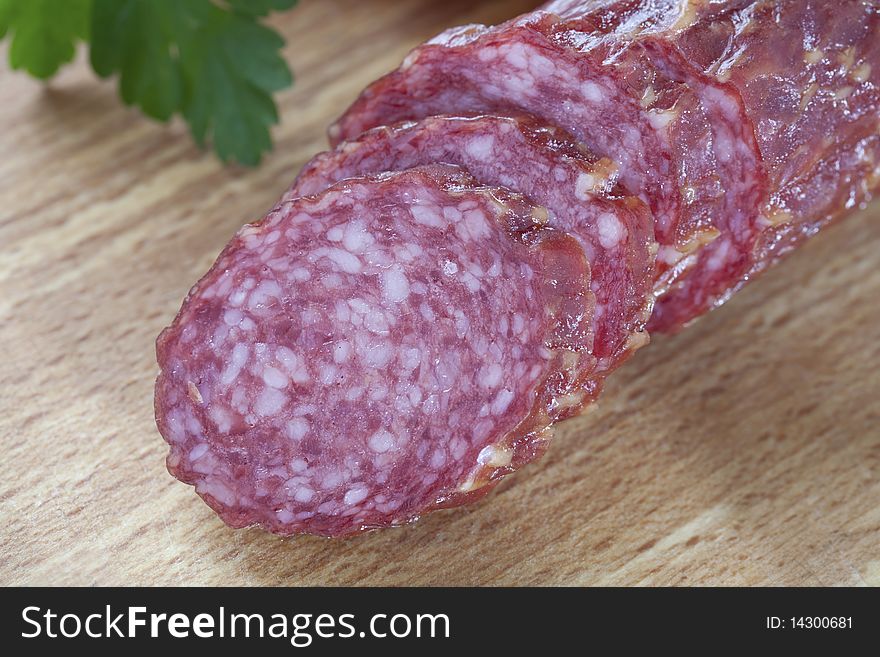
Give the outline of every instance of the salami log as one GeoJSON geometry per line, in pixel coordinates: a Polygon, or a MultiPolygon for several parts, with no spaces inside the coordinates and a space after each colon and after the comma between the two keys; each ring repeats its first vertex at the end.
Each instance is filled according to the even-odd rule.
{"type": "Polygon", "coordinates": [[[669,0],[648,3],[641,0],[554,0],[543,7],[593,34],[600,32],[637,43],[656,66],[696,89],[707,108],[720,93],[738,100],[741,116],[730,115],[756,138],[743,143],[754,149],[767,181],[751,199],[738,198],[719,214],[715,224],[721,235],[688,258],[694,263],[659,299],[649,327],[655,331],[676,330],[713,306],[720,305],[744,284],[827,223],[864,204],[878,184],[880,80],[880,26],[877,4],[855,0],[833,3],[816,0],[729,0],[712,4],[669,0]],[[736,209],[749,210],[737,217],[736,209]]]}
{"type": "Polygon", "coordinates": [[[549,225],[578,238],[588,257],[592,275],[591,288],[596,301],[593,323],[595,370],[583,372],[582,381],[588,399],[594,399],[600,390],[602,380],[637,348],[648,342],[644,328],[652,307],[653,260],[656,249],[651,215],[645,205],[633,197],[621,197],[616,185],[617,169],[610,161],[596,159],[565,132],[527,116],[505,117],[483,115],[471,117],[441,116],[370,130],[356,139],[341,144],[334,150],[318,155],[305,166],[285,198],[314,194],[342,179],[365,174],[404,169],[437,161],[460,165],[484,184],[502,186],[521,193],[550,210],[549,225]]]}
{"type": "Polygon", "coordinates": [[[645,339],[646,312],[658,296],[647,330],[674,331],[711,309],[823,226],[868,202],[880,183],[880,12],[874,2],[801,0],[554,0],[539,10],[495,27],[472,25],[450,30],[410,53],[400,68],[370,86],[329,132],[336,148],[315,158],[268,217],[241,230],[190,293],[173,324],[158,337],[157,424],[169,445],[168,467],[233,526],[260,525],[278,534],[309,533],[333,536],[408,522],[429,510],[476,500],[504,476],[541,455],[554,425],[594,399],[605,376],[645,339]]]}
{"type": "Polygon", "coordinates": [[[591,359],[589,268],[583,250],[572,237],[545,227],[547,211],[501,188],[483,187],[458,167],[435,166],[342,181],[318,195],[283,203],[261,221],[242,228],[209,271],[191,291],[174,323],[161,334],[156,347],[161,368],[155,399],[158,426],[170,446],[168,470],[188,484],[231,526],[260,525],[276,534],[311,533],[332,536],[407,522],[434,508],[459,504],[484,494],[501,477],[543,453],[554,414],[571,390],[582,358],[591,359]]]}

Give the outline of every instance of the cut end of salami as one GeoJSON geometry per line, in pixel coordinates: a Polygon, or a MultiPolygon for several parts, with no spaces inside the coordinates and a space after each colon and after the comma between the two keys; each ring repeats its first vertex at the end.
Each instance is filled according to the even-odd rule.
{"type": "Polygon", "coordinates": [[[158,338],[157,425],[169,444],[168,470],[194,488],[232,526],[260,525],[278,534],[311,533],[332,536],[408,522],[432,509],[471,500],[488,490],[497,479],[542,454],[555,413],[573,394],[581,359],[590,359],[592,301],[588,264],[575,240],[545,226],[547,211],[504,189],[483,187],[458,167],[436,166],[343,181],[318,195],[283,203],[261,222],[244,227],[190,293],[174,323],[158,338]]]}

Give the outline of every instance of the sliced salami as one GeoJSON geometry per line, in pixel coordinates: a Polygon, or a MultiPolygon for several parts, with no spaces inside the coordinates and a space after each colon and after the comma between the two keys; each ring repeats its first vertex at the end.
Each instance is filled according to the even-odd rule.
{"type": "Polygon", "coordinates": [[[866,203],[880,186],[880,14],[875,2],[800,0],[554,0],[537,11],[492,28],[474,24],[450,30],[411,52],[399,69],[371,85],[330,131],[336,148],[315,158],[268,217],[241,230],[187,297],[177,317],[157,340],[156,422],[170,447],[167,466],[233,526],[259,525],[278,534],[310,533],[334,536],[407,522],[430,510],[469,502],[483,495],[502,477],[543,454],[552,424],[575,413],[596,396],[606,375],[644,341],[646,316],[654,294],[660,296],[647,330],[674,331],[716,305],[823,226],[866,203]]]}
{"type": "Polygon", "coordinates": [[[231,526],[260,525],[277,534],[312,533],[330,536],[407,522],[432,509],[470,501],[486,492],[500,478],[540,455],[549,439],[548,425],[573,391],[573,383],[592,347],[589,268],[582,247],[572,238],[545,226],[547,211],[504,189],[481,186],[459,167],[434,166],[341,181],[320,194],[283,203],[260,222],[243,227],[188,296],[174,322],[158,338],[157,423],[171,449],[167,461],[170,472],[190,485],[231,526]]]}
{"type": "Polygon", "coordinates": [[[615,196],[617,169],[609,160],[598,160],[563,131],[529,117],[482,116],[466,117],[441,116],[369,130],[355,140],[342,143],[334,150],[320,154],[305,166],[285,198],[318,193],[335,182],[350,177],[384,171],[405,169],[434,162],[446,162],[464,167],[483,184],[502,186],[521,193],[550,210],[549,226],[564,231],[579,240],[589,259],[592,277],[591,288],[597,303],[593,319],[595,370],[583,373],[583,385],[590,399],[598,394],[603,378],[648,340],[644,328],[652,308],[653,260],[656,251],[651,214],[645,205],[635,198],[615,196]]]}
{"type": "Polygon", "coordinates": [[[653,4],[634,20],[611,21],[602,13],[572,12],[567,18],[541,10],[495,27],[467,26],[446,32],[411,53],[400,68],[371,85],[331,130],[331,141],[351,137],[377,124],[441,113],[526,111],[565,128],[595,152],[619,163],[621,185],[648,202],[654,214],[656,237],[661,247],[657,259],[656,289],[659,293],[696,263],[694,253],[723,233],[750,230],[757,220],[757,205],[766,190],[766,181],[738,97],[674,58],[657,55],[642,44],[650,33],[662,44],[662,35],[674,29],[680,15],[661,3],[653,4]]]}

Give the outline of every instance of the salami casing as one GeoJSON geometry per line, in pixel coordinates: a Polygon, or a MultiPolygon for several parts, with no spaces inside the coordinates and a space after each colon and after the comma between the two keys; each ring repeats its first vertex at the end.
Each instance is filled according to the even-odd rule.
{"type": "Polygon", "coordinates": [[[458,167],[435,166],[340,182],[320,194],[281,204],[260,222],[244,226],[189,295],[175,321],[158,338],[157,422],[171,449],[167,462],[172,474],[191,485],[231,526],[259,525],[281,535],[306,532],[332,536],[409,521],[434,508],[459,504],[484,494],[501,477],[543,453],[555,411],[571,390],[581,357],[590,358],[592,304],[587,260],[577,241],[544,225],[547,211],[506,190],[481,186],[458,167]]]}
{"type": "Polygon", "coordinates": [[[703,75],[742,98],[745,124],[753,131],[769,184],[758,205],[756,230],[709,245],[691,276],[680,280],[658,303],[651,324],[654,330],[674,330],[714,305],[718,305],[793,248],[831,222],[865,205],[880,185],[880,7],[876,2],[807,0],[741,1],[692,6],[676,32],[667,36],[667,47],[703,75]]]}

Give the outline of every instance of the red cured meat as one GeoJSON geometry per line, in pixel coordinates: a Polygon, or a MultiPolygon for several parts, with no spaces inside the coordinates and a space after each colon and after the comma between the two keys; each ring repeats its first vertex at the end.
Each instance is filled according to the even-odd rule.
{"type": "Polygon", "coordinates": [[[525,109],[565,127],[599,153],[620,161],[624,186],[646,199],[654,209],[660,248],[656,289],[660,297],[649,330],[673,331],[725,300],[742,285],[830,221],[864,204],[878,187],[877,144],[880,71],[880,28],[877,3],[854,0],[832,3],[815,0],[731,0],[706,3],[681,0],[555,0],[538,11],[494,28],[468,26],[449,31],[412,52],[400,69],[371,85],[331,131],[332,138],[353,134],[370,125],[439,112],[525,109]]]}
{"type": "Polygon", "coordinates": [[[653,259],[656,246],[653,240],[653,223],[648,209],[634,197],[618,198],[610,195],[615,191],[616,169],[606,160],[597,161],[563,132],[529,117],[478,116],[474,117],[432,117],[421,121],[374,129],[319,156],[306,165],[285,198],[318,193],[340,179],[366,174],[404,169],[433,162],[444,162],[462,166],[484,184],[502,186],[521,193],[550,210],[549,225],[578,238],[587,255],[592,275],[591,288],[596,301],[593,323],[595,366],[581,376],[588,399],[596,398],[604,378],[637,348],[648,342],[644,327],[652,307],[653,259]]]}
{"type": "Polygon", "coordinates": [[[555,0],[541,10],[496,27],[468,26],[449,31],[411,53],[399,70],[374,83],[330,131],[339,147],[312,160],[280,205],[259,223],[244,227],[186,299],[177,319],[158,339],[157,424],[170,446],[168,470],[195,489],[231,526],[260,525],[278,534],[311,533],[333,536],[406,522],[432,509],[463,504],[484,495],[499,479],[542,454],[553,425],[596,396],[603,378],[640,343],[651,290],[661,296],[647,328],[672,332],[714,306],[825,225],[868,202],[880,182],[880,15],[874,2],[801,0],[555,0]],[[652,233],[660,245],[652,273],[652,233]]]}
{"type": "Polygon", "coordinates": [[[878,108],[880,104],[880,26],[877,3],[848,0],[838,3],[809,0],[732,0],[702,4],[677,0],[556,0],[543,7],[571,21],[603,25],[603,30],[627,36],[638,30],[638,41],[656,65],[696,89],[703,99],[719,92],[739,99],[744,134],[755,134],[754,147],[767,178],[766,187],[745,206],[741,197],[718,214],[721,236],[689,256],[694,264],[659,299],[648,329],[655,331],[677,330],[692,319],[727,300],[740,287],[827,223],[866,203],[880,184],[878,169],[878,108]],[[735,213],[748,207],[747,222],[735,213]]]}
{"type": "MultiPolygon", "coordinates": [[[[747,270],[734,277],[713,268],[712,258],[719,258],[720,247],[703,259],[704,270],[692,280],[684,279],[660,301],[651,325],[658,330],[675,329],[706,308],[705,291],[711,291],[710,303],[718,304],[806,238],[817,233],[824,225],[866,204],[880,184],[880,9],[876,3],[847,0],[840,2],[776,0],[772,1],[719,3],[693,15],[671,44],[698,70],[741,95],[749,124],[754,128],[763,164],[769,176],[769,196],[760,208],[759,232],[747,252],[747,270]]],[[[740,254],[741,246],[729,250],[740,254]]]]}
{"type": "Polygon", "coordinates": [[[696,263],[694,252],[723,233],[751,232],[766,185],[750,129],[743,117],[739,97],[673,57],[662,56],[664,48],[648,49],[646,43],[675,28],[679,15],[668,8],[644,18],[614,22],[602,13],[565,18],[539,11],[494,28],[473,25],[449,31],[413,51],[399,69],[371,85],[331,130],[331,139],[349,138],[374,125],[438,113],[527,111],[568,130],[595,152],[619,163],[623,187],[648,201],[654,214],[656,237],[661,246],[657,260],[657,289],[659,293],[696,263]]]}
{"type": "Polygon", "coordinates": [[[318,195],[283,203],[260,222],[243,227],[202,280],[190,292],[173,324],[158,338],[157,423],[171,450],[167,460],[170,473],[190,484],[227,523],[236,527],[258,524],[277,534],[310,533],[333,536],[406,522],[431,509],[466,502],[485,493],[501,477],[540,455],[550,437],[547,429],[559,400],[572,392],[573,374],[591,349],[589,267],[577,241],[542,225],[547,211],[504,189],[481,187],[458,167],[437,166],[344,181],[318,195]]]}
{"type": "MultiPolygon", "coordinates": [[[[713,141],[689,142],[686,136],[700,134],[704,131],[693,125],[670,136],[683,149],[675,159],[683,167],[692,167],[692,162],[701,161],[698,170],[710,173],[695,179],[684,191],[683,196],[704,200],[701,204],[718,233],[711,241],[699,244],[676,264],[673,272],[658,279],[658,306],[676,308],[675,322],[664,321],[664,309],[657,310],[650,324],[651,331],[674,330],[726,299],[732,287],[738,286],[749,273],[752,250],[761,232],[760,209],[767,195],[768,183],[752,127],[738,92],[693,65],[677,46],[681,34],[697,21],[713,21],[720,3],[696,3],[677,0],[660,0],[649,3],[639,0],[595,0],[583,2],[559,0],[546,4],[544,9],[559,14],[578,34],[625,45],[627,56],[616,64],[618,69],[634,71],[633,78],[637,80],[640,71],[659,71],[661,75],[651,74],[651,89],[657,94],[657,85],[665,94],[683,85],[692,90],[701,108],[696,113],[692,108],[693,99],[682,96],[692,105],[677,115],[673,125],[697,123],[710,126],[713,141]],[[668,300],[670,283],[677,291],[686,289],[687,303],[668,300]],[[701,160],[707,153],[711,153],[711,160],[701,160]],[[716,199],[710,206],[705,199],[716,199]]],[[[728,1],[727,6],[746,4],[728,1]]]]}

